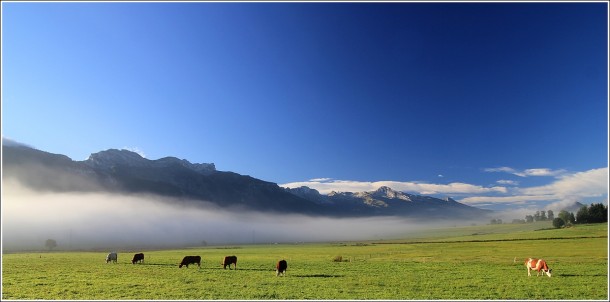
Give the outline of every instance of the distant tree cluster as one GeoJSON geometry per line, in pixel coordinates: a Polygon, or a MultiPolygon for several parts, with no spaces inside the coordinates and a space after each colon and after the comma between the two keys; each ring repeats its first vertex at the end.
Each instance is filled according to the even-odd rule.
{"type": "Polygon", "coordinates": [[[502,221],[502,219],[491,219],[490,224],[500,224],[504,223],[502,221]]]}
{"type": "MultiPolygon", "coordinates": [[[[533,215],[525,215],[525,222],[530,223],[537,221],[545,221],[550,220],[555,228],[559,228],[573,225],[574,224],[601,223],[608,222],[608,207],[600,203],[596,204],[594,203],[590,205],[581,207],[576,214],[562,210],[558,215],[558,217],[554,217],[554,213],[550,210],[546,211],[538,211],[533,215]]],[[[515,223],[516,219],[512,221],[515,223]]]]}
{"type": "Polygon", "coordinates": [[[608,207],[600,203],[596,204],[595,203],[588,206],[590,207],[585,206],[581,207],[578,211],[575,218],[577,224],[596,223],[603,223],[608,222],[608,207]]]}
{"type": "Polygon", "coordinates": [[[561,219],[564,223],[564,225],[571,225],[575,223],[576,219],[574,213],[568,212],[564,210],[563,210],[558,214],[558,218],[561,219]]]}
{"type": "Polygon", "coordinates": [[[543,221],[552,220],[556,217],[554,217],[554,213],[551,209],[547,211],[538,211],[533,215],[527,215],[525,216],[525,220],[527,223],[531,223],[535,221],[543,221]]]}

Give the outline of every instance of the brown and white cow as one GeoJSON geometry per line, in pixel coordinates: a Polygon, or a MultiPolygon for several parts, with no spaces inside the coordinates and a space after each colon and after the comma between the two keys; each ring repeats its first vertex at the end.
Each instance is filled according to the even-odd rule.
{"type": "Polygon", "coordinates": [[[276,276],[279,276],[280,274],[285,275],[285,274],[287,267],[287,263],[285,260],[281,260],[277,262],[276,267],[276,276]]]}
{"type": "Polygon", "coordinates": [[[549,277],[551,277],[551,275],[552,269],[549,268],[545,260],[541,259],[530,258],[525,261],[525,265],[527,268],[528,272],[528,276],[532,276],[531,275],[530,271],[533,270],[537,271],[537,276],[539,276],[541,272],[545,274],[549,277]]]}
{"type": "Polygon", "coordinates": [[[231,270],[230,265],[233,264],[235,269],[236,269],[237,257],[235,256],[225,256],[223,262],[220,264],[224,266],[223,267],[225,270],[227,266],[229,266],[229,270],[230,268],[231,270]]]}

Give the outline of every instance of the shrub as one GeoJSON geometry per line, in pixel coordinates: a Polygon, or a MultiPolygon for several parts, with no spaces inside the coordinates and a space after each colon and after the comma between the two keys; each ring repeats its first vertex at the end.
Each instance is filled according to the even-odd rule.
{"type": "Polygon", "coordinates": [[[565,224],[565,223],[562,218],[557,217],[559,218],[554,218],[552,222],[553,226],[556,228],[560,228],[564,226],[565,224]]]}

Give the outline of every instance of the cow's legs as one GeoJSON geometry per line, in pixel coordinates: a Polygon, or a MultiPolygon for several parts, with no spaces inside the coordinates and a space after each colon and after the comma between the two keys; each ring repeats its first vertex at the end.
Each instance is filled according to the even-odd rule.
{"type": "Polygon", "coordinates": [[[528,276],[531,276],[530,268],[529,267],[527,268],[528,272],[528,276]]]}

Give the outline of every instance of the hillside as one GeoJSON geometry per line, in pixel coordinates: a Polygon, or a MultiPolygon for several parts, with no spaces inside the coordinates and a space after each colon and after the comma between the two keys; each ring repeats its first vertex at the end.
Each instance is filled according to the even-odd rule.
{"type": "Polygon", "coordinates": [[[328,216],[351,217],[382,216],[400,216],[427,219],[460,219],[481,218],[491,212],[465,205],[448,198],[444,200],[432,197],[407,194],[384,186],[373,192],[334,192],[324,196],[317,191],[306,187],[293,189],[283,188],[274,183],[228,171],[218,171],[213,163],[192,163],[186,160],[173,157],[150,160],[130,151],[112,149],[91,154],[87,160],[75,161],[64,155],[45,152],[21,145],[4,145],[2,149],[3,153],[3,178],[12,178],[35,190],[62,192],[107,192],[123,194],[128,193],[145,193],[178,198],[184,200],[210,202],[224,208],[233,207],[265,212],[278,212],[328,216]]]}

